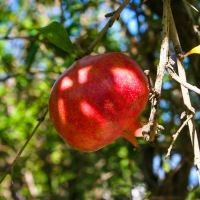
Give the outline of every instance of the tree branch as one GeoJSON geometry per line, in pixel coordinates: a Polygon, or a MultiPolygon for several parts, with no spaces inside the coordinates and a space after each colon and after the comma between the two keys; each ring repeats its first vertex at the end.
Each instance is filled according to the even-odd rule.
{"type": "Polygon", "coordinates": [[[20,157],[27,145],[36,132],[39,127],[44,120],[48,112],[48,109],[46,109],[46,110],[42,116],[42,118],[41,116],[38,120],[38,122],[34,129],[31,133],[27,139],[25,143],[18,153],[17,154],[13,162],[9,168],[7,169],[6,173],[5,173],[0,181],[0,185],[2,183],[5,178],[8,174],[11,174],[12,169],[13,169],[20,157]]]}
{"type": "Polygon", "coordinates": [[[162,41],[160,53],[160,60],[157,71],[157,76],[155,84],[154,93],[152,97],[151,95],[151,111],[149,119],[149,123],[147,125],[143,126],[143,135],[145,140],[148,141],[153,141],[155,138],[158,128],[158,122],[157,124],[158,118],[158,114],[157,114],[160,101],[161,92],[162,86],[163,76],[164,78],[165,66],[166,66],[168,62],[169,46],[169,14],[170,0],[163,0],[163,7],[162,32],[162,41]]]}
{"type": "Polygon", "coordinates": [[[187,125],[189,120],[192,120],[190,119],[194,116],[192,115],[194,114],[190,115],[190,117],[186,119],[179,129],[178,130],[173,136],[173,139],[169,148],[168,147],[168,151],[166,157],[166,158],[170,156],[172,148],[173,148],[174,144],[182,129],[187,125]]]}
{"type": "Polygon", "coordinates": [[[110,27],[112,26],[115,21],[115,20],[119,18],[120,14],[122,11],[126,6],[129,2],[131,0],[124,0],[124,1],[119,7],[116,11],[112,12],[112,16],[109,20],[105,26],[101,31],[98,36],[91,44],[86,51],[86,54],[90,54],[93,50],[97,44],[102,38],[110,27]]]}
{"type": "Polygon", "coordinates": [[[178,82],[183,86],[189,89],[190,90],[195,92],[200,95],[200,89],[197,87],[190,84],[185,81],[179,76],[175,73],[174,69],[169,66],[166,66],[166,68],[168,72],[171,76],[172,78],[178,82]]]}
{"type": "MultiPolygon", "coordinates": [[[[187,108],[186,113],[188,121],[188,125],[189,131],[194,153],[194,163],[197,168],[197,171],[199,179],[200,181],[200,152],[198,140],[197,133],[194,122],[193,117],[191,119],[191,114],[192,112],[194,116],[194,109],[191,104],[189,93],[188,89],[182,85],[181,84],[181,89],[183,97],[183,100],[186,107],[187,108]]],[[[178,35],[174,21],[171,9],[170,10],[170,36],[174,45],[175,50],[177,55],[180,53],[182,53],[182,51],[178,35]]],[[[177,64],[179,76],[182,80],[183,82],[187,82],[186,78],[186,74],[184,68],[183,60],[178,56],[177,57],[177,64]]]]}

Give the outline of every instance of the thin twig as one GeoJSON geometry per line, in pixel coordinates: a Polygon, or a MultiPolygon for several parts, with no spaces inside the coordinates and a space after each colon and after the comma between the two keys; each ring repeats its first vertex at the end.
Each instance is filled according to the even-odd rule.
{"type": "Polygon", "coordinates": [[[183,86],[189,89],[190,90],[195,92],[200,95],[200,90],[199,88],[188,83],[184,81],[183,80],[180,76],[179,77],[171,67],[167,66],[166,68],[168,72],[171,76],[172,78],[178,82],[183,86]]]}
{"type": "Polygon", "coordinates": [[[19,198],[18,198],[15,190],[13,181],[12,180],[12,176],[11,178],[11,183],[10,187],[13,199],[15,200],[19,200],[19,198]]]}
{"type": "MultiPolygon", "coordinates": [[[[189,119],[188,124],[189,131],[192,144],[194,153],[194,164],[197,168],[197,172],[200,182],[200,150],[198,141],[197,132],[195,127],[194,120],[192,117],[191,119],[189,119]]],[[[178,35],[174,21],[171,9],[170,7],[170,34],[172,41],[174,45],[175,50],[177,54],[182,53],[182,51],[178,35]]],[[[190,99],[189,92],[187,88],[181,85],[181,89],[184,103],[187,109],[186,112],[187,118],[189,118],[190,118],[191,112],[194,112],[194,108],[192,107],[190,99]]],[[[185,82],[187,82],[186,78],[186,74],[184,68],[183,60],[178,56],[177,57],[177,66],[179,75],[181,79],[185,82]]]]}
{"type": "Polygon", "coordinates": [[[1,180],[0,181],[0,185],[2,182],[8,174],[11,174],[12,169],[13,169],[20,157],[27,145],[31,139],[32,138],[39,127],[44,120],[48,112],[48,109],[46,109],[46,110],[42,116],[42,117],[39,118],[38,121],[37,125],[35,127],[27,139],[25,143],[18,153],[17,154],[13,162],[6,172],[3,176],[1,180]]]}
{"type": "Polygon", "coordinates": [[[150,94],[153,94],[154,92],[154,87],[153,89],[152,84],[150,78],[150,74],[149,76],[150,72],[149,70],[145,70],[144,72],[147,78],[148,82],[148,87],[150,94]]]}
{"type": "Polygon", "coordinates": [[[120,14],[122,11],[126,6],[129,2],[131,0],[125,0],[119,7],[116,11],[114,11],[112,16],[109,20],[105,26],[101,31],[98,36],[91,44],[88,48],[86,52],[86,54],[90,54],[92,52],[96,45],[102,38],[110,27],[112,26],[115,21],[115,20],[119,18],[120,14]]]}
{"type": "Polygon", "coordinates": [[[38,70],[34,70],[36,71],[30,71],[27,73],[22,73],[8,74],[8,75],[4,77],[3,75],[1,79],[0,77],[0,83],[4,83],[5,82],[9,79],[14,77],[23,76],[23,77],[27,75],[34,75],[40,73],[46,73],[46,71],[38,70]]]}
{"type": "Polygon", "coordinates": [[[58,0],[58,2],[60,10],[60,22],[63,26],[65,20],[64,13],[62,6],[62,0],[58,0]]]}
{"type": "Polygon", "coordinates": [[[19,39],[33,41],[38,41],[38,35],[34,35],[36,36],[14,36],[16,37],[8,36],[0,37],[0,40],[12,40],[19,39]]]}
{"type": "Polygon", "coordinates": [[[181,0],[183,1],[183,4],[189,17],[190,21],[191,24],[192,22],[194,32],[196,35],[199,42],[200,42],[200,34],[197,23],[194,18],[190,8],[194,9],[196,12],[199,12],[196,8],[185,0],[181,0]]]}
{"type": "Polygon", "coordinates": [[[166,157],[166,158],[170,156],[172,148],[173,148],[174,144],[182,129],[186,126],[188,122],[193,116],[194,115],[189,115],[191,116],[184,121],[184,122],[174,135],[173,134],[173,139],[169,148],[168,147],[168,151],[166,157]]]}
{"type": "Polygon", "coordinates": [[[153,141],[155,138],[158,128],[158,122],[157,124],[158,119],[157,112],[159,105],[161,93],[163,79],[165,70],[165,66],[166,66],[168,62],[169,46],[169,17],[168,12],[170,4],[170,0],[163,0],[163,7],[162,32],[162,41],[160,53],[160,60],[157,71],[157,76],[154,89],[155,91],[152,97],[151,98],[151,111],[149,119],[149,123],[147,125],[143,126],[143,135],[145,140],[149,141],[153,141]]]}
{"type": "Polygon", "coordinates": [[[115,11],[105,14],[105,16],[106,18],[111,17],[115,14],[115,11]]]}

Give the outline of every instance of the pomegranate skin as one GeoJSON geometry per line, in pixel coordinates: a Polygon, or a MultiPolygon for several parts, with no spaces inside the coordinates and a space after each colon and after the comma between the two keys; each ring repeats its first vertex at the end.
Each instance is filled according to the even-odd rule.
{"type": "Polygon", "coordinates": [[[137,142],[135,137],[141,136],[141,126],[139,122],[139,115],[144,108],[148,100],[149,91],[148,90],[146,77],[140,67],[130,58],[120,53],[114,52],[95,56],[87,56],[75,62],[62,74],[58,78],[54,84],[51,91],[49,101],[49,108],[50,118],[55,128],[60,135],[69,145],[78,150],[88,152],[97,150],[111,143],[116,139],[120,137],[123,137],[130,141],[133,145],[137,146],[137,142]]]}

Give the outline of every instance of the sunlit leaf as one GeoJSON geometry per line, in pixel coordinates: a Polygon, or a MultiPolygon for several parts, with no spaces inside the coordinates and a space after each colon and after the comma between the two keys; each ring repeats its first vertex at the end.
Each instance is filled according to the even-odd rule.
{"type": "Polygon", "coordinates": [[[200,54],[200,45],[199,45],[195,47],[185,54],[184,57],[188,56],[195,53],[198,54],[200,54]]]}
{"type": "Polygon", "coordinates": [[[63,50],[67,52],[76,56],[78,54],[76,49],[72,43],[67,32],[66,31],[62,26],[61,24],[55,21],[42,28],[40,28],[38,29],[43,36],[45,37],[52,43],[63,50]]]}

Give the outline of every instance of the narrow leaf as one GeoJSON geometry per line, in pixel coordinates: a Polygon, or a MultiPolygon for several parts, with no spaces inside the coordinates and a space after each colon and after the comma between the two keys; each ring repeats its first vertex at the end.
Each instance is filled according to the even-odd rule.
{"type": "Polygon", "coordinates": [[[188,2],[184,0],[183,0],[185,3],[197,12],[199,12],[197,8],[196,8],[191,4],[188,2]]]}
{"type": "Polygon", "coordinates": [[[185,54],[184,57],[185,57],[192,54],[197,53],[195,54],[200,54],[200,45],[199,45],[195,47],[185,54]]]}
{"type": "Polygon", "coordinates": [[[69,37],[67,32],[66,31],[60,23],[54,21],[48,25],[42,28],[40,28],[38,29],[43,36],[45,37],[52,43],[63,50],[67,52],[72,54],[77,55],[77,51],[73,45],[69,37]]]}

